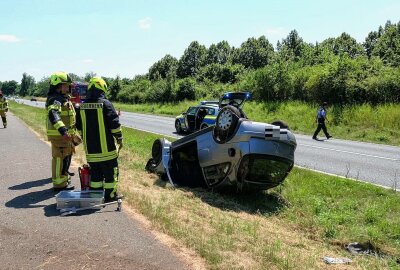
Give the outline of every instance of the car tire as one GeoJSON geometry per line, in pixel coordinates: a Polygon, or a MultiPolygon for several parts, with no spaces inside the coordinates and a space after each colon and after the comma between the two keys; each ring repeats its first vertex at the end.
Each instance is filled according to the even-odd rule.
{"type": "Polygon", "coordinates": [[[152,150],[152,158],[150,158],[145,167],[145,170],[151,172],[155,173],[156,168],[162,161],[162,143],[160,139],[156,139],[153,143],[152,150]]]}
{"type": "Polygon", "coordinates": [[[239,122],[240,114],[239,110],[236,107],[228,105],[228,106],[223,107],[218,114],[215,125],[213,134],[214,138],[217,143],[225,143],[229,141],[233,136],[236,130],[237,126],[239,122]]]}
{"type": "Polygon", "coordinates": [[[176,119],[175,124],[176,133],[179,134],[182,132],[181,124],[179,120],[177,120],[176,119]]]}
{"type": "Polygon", "coordinates": [[[289,128],[288,124],[281,120],[276,120],[278,121],[275,121],[271,123],[272,125],[279,126],[281,128],[285,129],[289,129],[289,128]]]}

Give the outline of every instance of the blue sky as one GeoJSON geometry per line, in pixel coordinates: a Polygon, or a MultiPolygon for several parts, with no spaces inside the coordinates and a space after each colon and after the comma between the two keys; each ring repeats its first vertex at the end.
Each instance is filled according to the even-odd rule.
{"type": "Polygon", "coordinates": [[[389,20],[397,23],[400,19],[400,0],[353,0],[320,1],[314,0],[292,0],[288,1],[252,0],[243,1],[229,0],[170,1],[142,0],[74,0],[65,1],[45,0],[0,0],[0,81],[11,80],[20,81],[24,71],[39,80],[55,71],[66,71],[81,75],[91,71],[101,76],[113,77],[118,76],[131,78],[138,74],[144,74],[153,63],[167,54],[179,58],[194,39],[207,46],[225,39],[232,46],[239,47],[241,43],[250,37],[258,37],[264,34],[275,47],[277,41],[285,38],[291,30],[296,29],[305,42],[321,41],[329,37],[336,37],[345,31],[362,43],[369,32],[375,30],[389,20]]]}

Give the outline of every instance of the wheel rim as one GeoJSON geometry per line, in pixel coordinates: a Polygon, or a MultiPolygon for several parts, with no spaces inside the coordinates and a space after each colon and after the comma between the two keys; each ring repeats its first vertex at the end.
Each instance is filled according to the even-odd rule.
{"type": "Polygon", "coordinates": [[[222,130],[227,130],[231,127],[233,118],[232,115],[232,113],[228,111],[223,111],[225,112],[222,112],[219,118],[218,125],[218,127],[222,130]]]}

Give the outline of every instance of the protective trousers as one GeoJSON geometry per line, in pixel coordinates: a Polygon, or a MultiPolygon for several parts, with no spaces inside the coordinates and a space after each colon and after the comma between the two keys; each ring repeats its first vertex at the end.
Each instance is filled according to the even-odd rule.
{"type": "Polygon", "coordinates": [[[118,180],[119,174],[118,163],[117,158],[111,160],[100,162],[89,162],[90,168],[91,177],[90,184],[90,189],[95,190],[104,190],[105,194],[105,200],[111,199],[117,196],[118,180]]]}
{"type": "Polygon", "coordinates": [[[69,178],[67,173],[70,165],[71,159],[74,149],[71,143],[63,141],[57,140],[51,140],[52,148],[52,177],[53,187],[58,188],[62,188],[67,186],[69,178]]]}
{"type": "Polygon", "coordinates": [[[5,128],[7,125],[6,112],[4,110],[0,110],[0,115],[2,119],[3,125],[5,128]]]}

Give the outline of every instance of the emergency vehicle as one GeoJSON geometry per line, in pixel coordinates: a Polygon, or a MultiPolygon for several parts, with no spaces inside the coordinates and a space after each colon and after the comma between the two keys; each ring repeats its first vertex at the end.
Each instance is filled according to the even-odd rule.
{"type": "Polygon", "coordinates": [[[79,82],[75,82],[71,84],[71,102],[75,104],[76,103],[82,103],[85,101],[88,87],[88,83],[79,82]]]}

